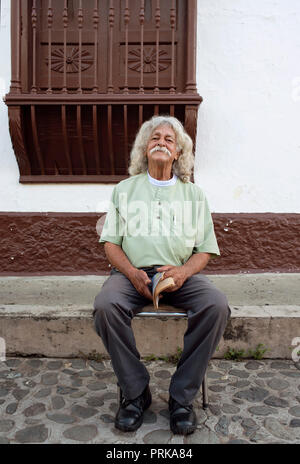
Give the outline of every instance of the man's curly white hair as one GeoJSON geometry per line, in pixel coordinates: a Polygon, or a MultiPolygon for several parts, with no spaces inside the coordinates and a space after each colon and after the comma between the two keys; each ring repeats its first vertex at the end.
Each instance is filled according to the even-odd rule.
{"type": "Polygon", "coordinates": [[[146,151],[150,137],[154,130],[158,127],[167,125],[171,127],[175,133],[176,139],[177,150],[180,154],[178,160],[174,160],[172,167],[172,172],[176,174],[181,180],[183,182],[189,182],[194,164],[193,145],[191,138],[186,132],[180,121],[174,117],[168,116],[153,116],[151,119],[143,123],[138,132],[130,156],[130,163],[128,171],[131,176],[139,174],[147,171],[148,164],[148,160],[146,155],[146,151]]]}

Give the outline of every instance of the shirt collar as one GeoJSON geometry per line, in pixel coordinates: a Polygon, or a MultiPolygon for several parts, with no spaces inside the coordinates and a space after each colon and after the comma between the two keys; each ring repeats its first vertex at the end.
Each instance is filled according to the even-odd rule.
{"type": "Polygon", "coordinates": [[[154,185],[162,187],[167,186],[175,185],[177,178],[177,176],[174,172],[172,178],[168,180],[158,180],[150,176],[148,169],[147,172],[147,173],[149,181],[154,185]]]}

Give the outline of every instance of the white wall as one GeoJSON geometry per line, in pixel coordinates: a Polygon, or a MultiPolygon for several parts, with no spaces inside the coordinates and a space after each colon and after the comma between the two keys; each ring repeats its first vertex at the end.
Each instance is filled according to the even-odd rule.
{"type": "Polygon", "coordinates": [[[300,212],[300,4],[300,0],[198,0],[198,25],[197,80],[198,90],[204,100],[200,107],[198,123],[198,138],[195,181],[203,186],[208,195],[212,209],[218,212],[300,212]]]}
{"type": "Polygon", "coordinates": [[[13,151],[8,128],[8,117],[7,107],[2,100],[3,96],[9,91],[11,74],[10,51],[10,0],[1,0],[0,52],[0,158],[1,162],[0,167],[0,211],[21,212],[99,212],[106,211],[107,209],[113,185],[85,184],[49,184],[23,185],[19,183],[19,172],[15,156],[13,151]]]}
{"type": "MultiPolygon", "coordinates": [[[[204,189],[213,212],[277,212],[300,213],[300,33],[300,0],[198,0],[198,25],[197,80],[198,90],[204,99],[199,111],[195,179],[204,189]]],[[[105,211],[113,185],[92,184],[70,185],[22,185],[18,183],[19,174],[8,131],[7,107],[1,100],[0,107],[0,146],[1,150],[0,187],[0,211],[43,211],[82,212],[105,211]]],[[[2,96],[8,91],[10,83],[10,39],[9,0],[2,1],[2,16],[0,32],[0,91],[2,96]]]]}

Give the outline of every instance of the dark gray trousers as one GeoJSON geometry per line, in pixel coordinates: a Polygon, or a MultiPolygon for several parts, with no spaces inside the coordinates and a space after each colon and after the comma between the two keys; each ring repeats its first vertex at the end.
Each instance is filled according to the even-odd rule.
{"type": "MultiPolygon", "coordinates": [[[[221,292],[202,274],[198,273],[187,279],[181,288],[173,292],[165,292],[160,303],[173,305],[187,311],[188,319],[188,325],[184,338],[183,352],[171,380],[169,392],[176,401],[183,405],[189,405],[196,395],[202,383],[208,363],[216,348],[218,343],[222,336],[231,312],[225,295],[221,292]]],[[[140,294],[124,274],[113,268],[109,277],[105,282],[95,300],[93,313],[96,331],[101,338],[105,347],[111,358],[113,368],[117,377],[121,389],[126,399],[133,399],[140,395],[149,382],[149,374],[145,366],[140,360],[140,355],[137,350],[133,331],[131,327],[132,318],[145,306],[151,302],[140,294]]],[[[150,278],[155,274],[157,266],[149,268],[142,268],[150,278]]],[[[149,286],[151,292],[151,284],[149,286]]]]}

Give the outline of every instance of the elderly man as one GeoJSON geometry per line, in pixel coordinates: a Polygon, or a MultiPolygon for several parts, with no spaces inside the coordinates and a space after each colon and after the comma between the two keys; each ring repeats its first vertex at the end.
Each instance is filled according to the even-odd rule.
{"type": "Polygon", "coordinates": [[[205,196],[200,187],[189,181],[193,166],[192,142],[179,120],[169,116],[156,116],[142,125],[133,146],[129,171],[130,177],[116,185],[112,194],[112,199],[99,242],[105,242],[105,253],[113,269],[95,299],[94,314],[95,328],[111,358],[112,363],[121,391],[119,408],[115,420],[115,426],[122,431],[134,431],[142,424],[144,411],[150,406],[152,400],[149,385],[149,374],[137,350],[131,324],[132,317],[152,300],[152,278],[156,272],[165,271],[164,278],[173,277],[175,285],[163,292],[162,302],[187,310],[188,322],[182,354],[170,383],[169,394],[170,427],[173,433],[187,435],[196,430],[197,420],[192,403],[200,387],[209,361],[224,331],[230,312],[226,298],[201,272],[212,257],[220,255],[211,216],[205,196]]]}

